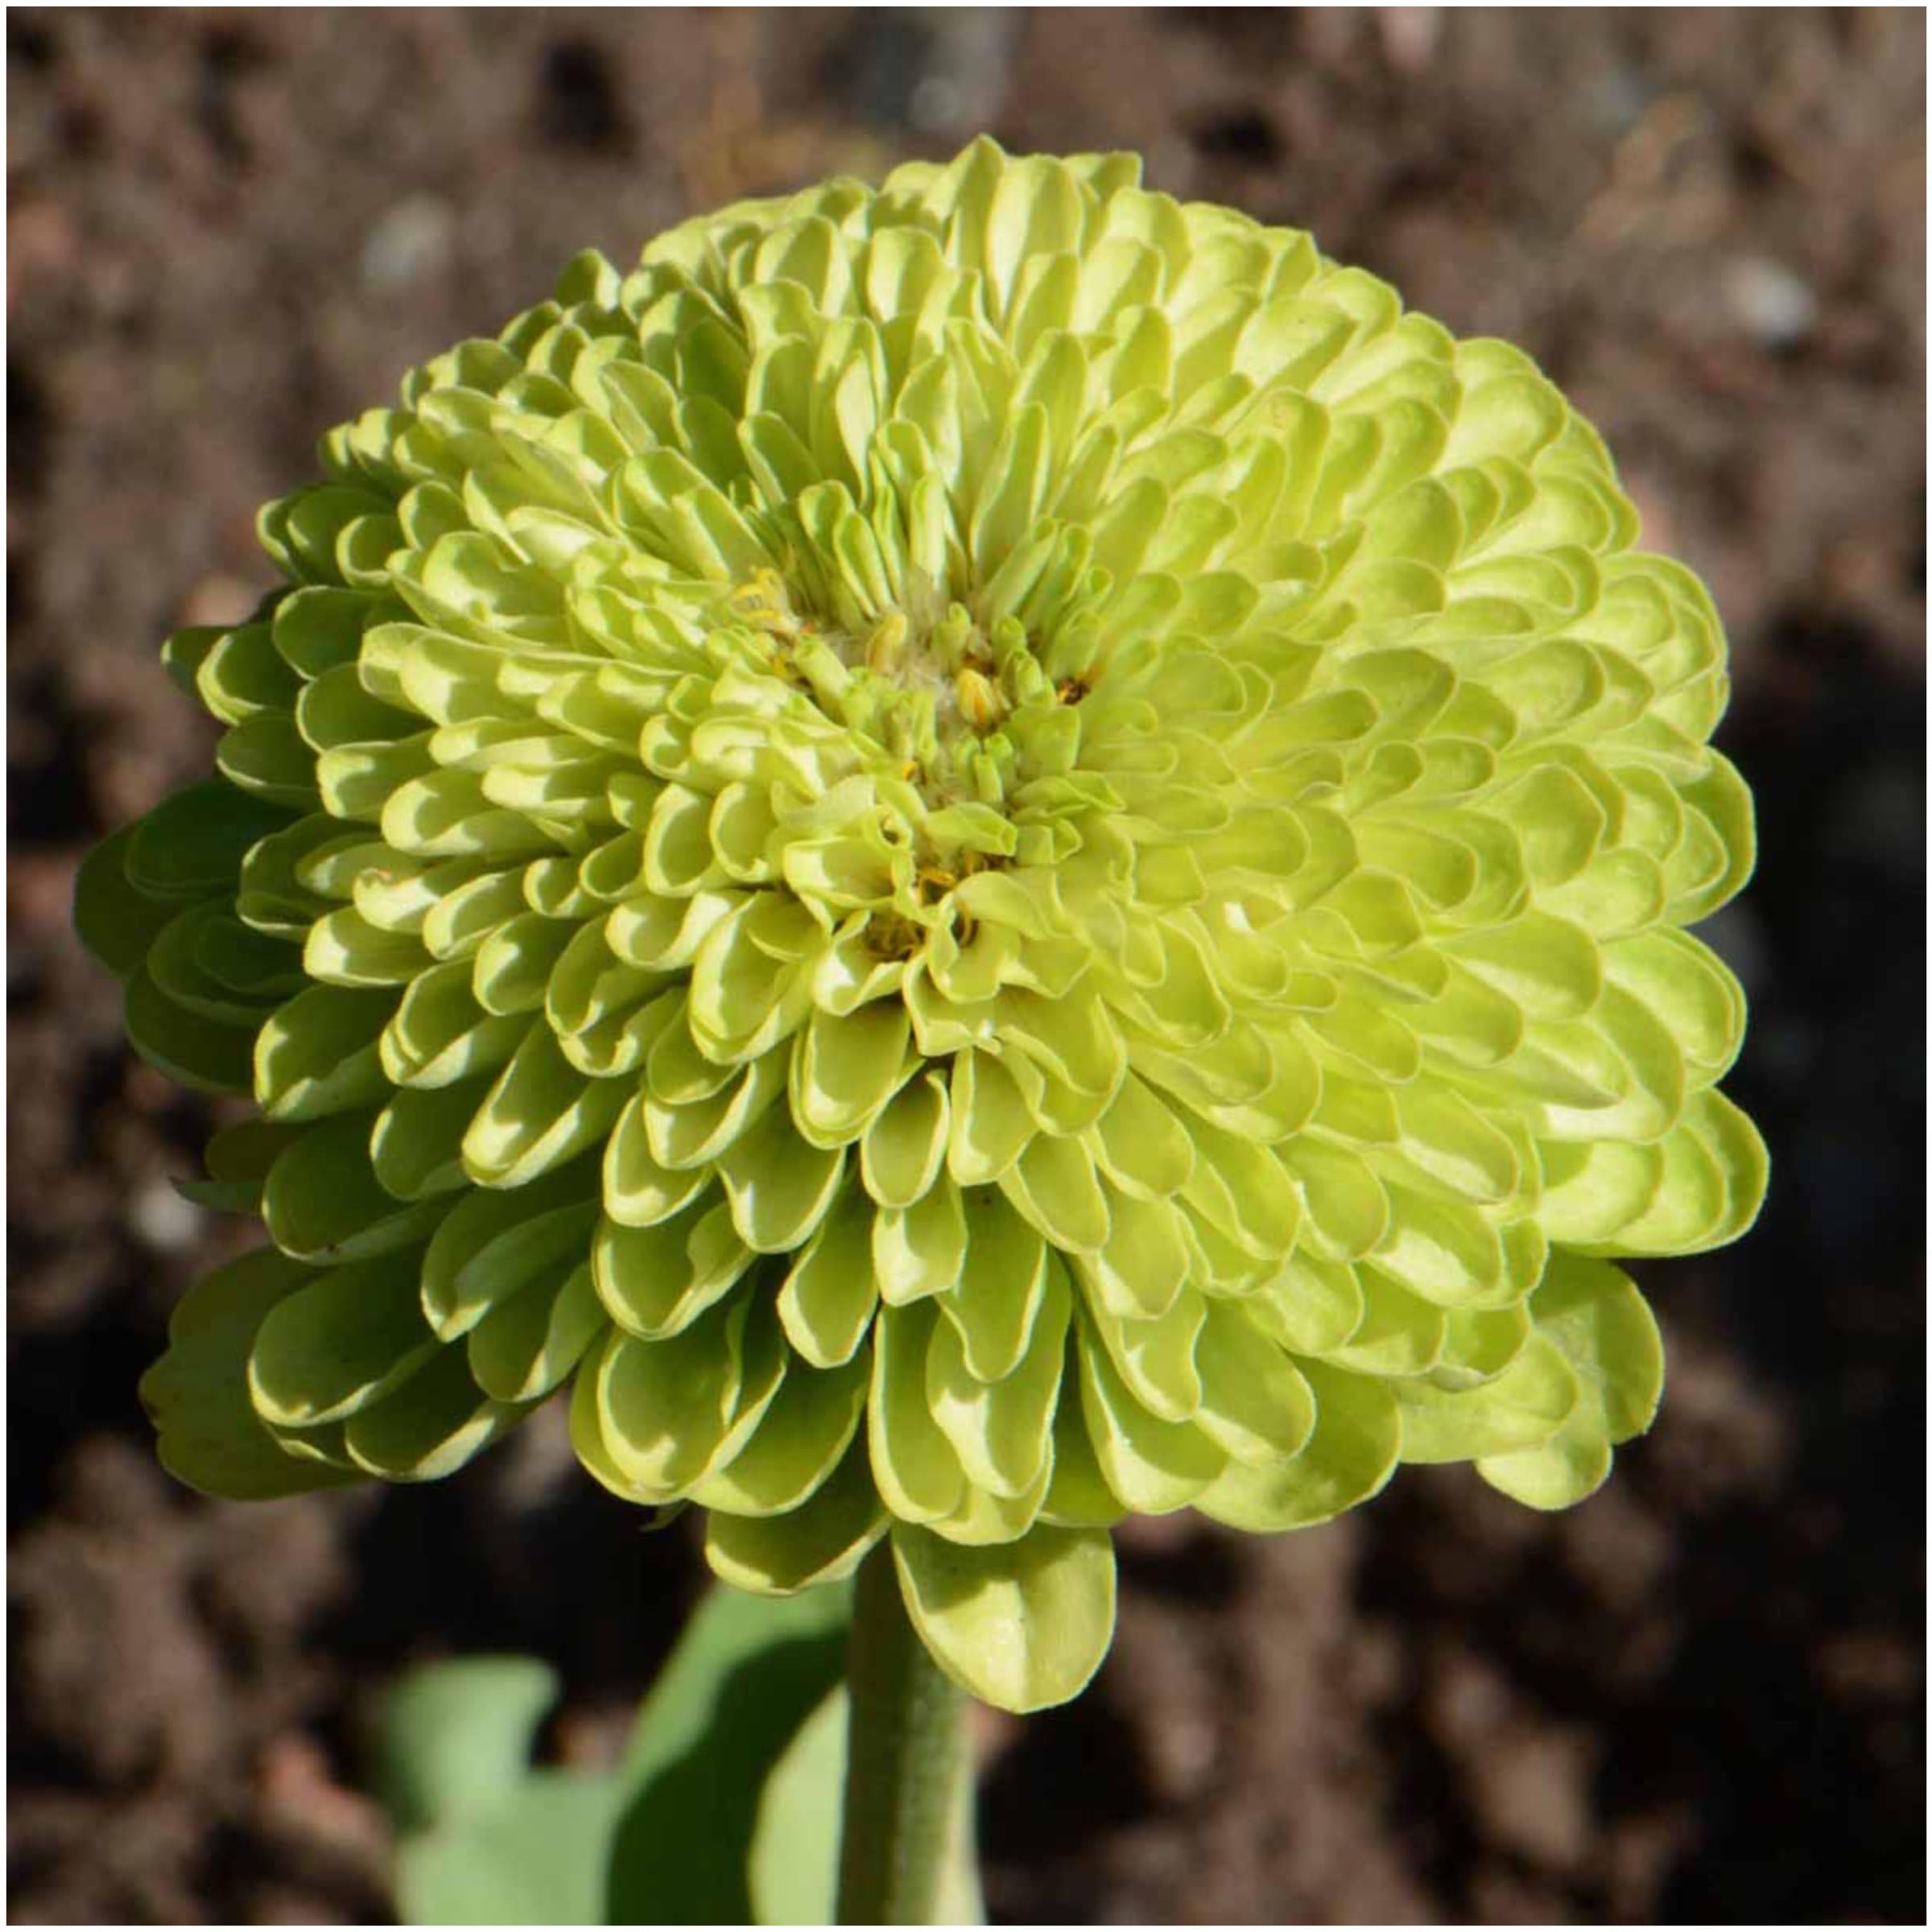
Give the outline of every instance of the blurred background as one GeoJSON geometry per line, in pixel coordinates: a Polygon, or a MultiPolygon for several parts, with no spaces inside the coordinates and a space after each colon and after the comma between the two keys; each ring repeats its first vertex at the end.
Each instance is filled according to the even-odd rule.
{"type": "Polygon", "coordinates": [[[1414,305],[1528,347],[1607,433],[1654,545],[1686,556],[1712,584],[1735,649],[1736,700],[1721,740],[1756,784],[1765,855],[1757,885],[1708,929],[1749,986],[1754,1026],[1732,1090],[1763,1125],[1775,1151],[1772,1202],[1757,1232],[1729,1253],[1651,1270],[1671,1385],[1656,1430],[1576,1512],[1539,1519],[1486,1491],[1465,1471],[1413,1470],[1373,1509],[1318,1532],[1268,1542],[1225,1536],[1188,1516],[1129,1526],[1119,1641],[1096,1688],[1071,1708],[980,1736],[987,1891],[997,1918],[1067,1921],[1922,1921],[1925,20],[1916,10],[568,12],[12,10],[8,15],[11,1913],[17,1922],[378,1922],[388,1917],[385,1827],[360,1788],[369,1701],[400,1668],[481,1649],[534,1650],[562,1671],[567,1694],[545,1748],[565,1763],[613,1748],[702,1579],[683,1528],[646,1538],[633,1513],[579,1476],[558,1426],[530,1428],[457,1481],[250,1509],[198,1501],[154,1468],[134,1395],[185,1283],[250,1241],[183,1200],[211,1110],[146,1071],[122,1046],[113,986],[82,959],[64,922],[74,865],[98,835],[202,770],[213,729],[165,683],[155,651],[169,628],[248,610],[270,578],[251,539],[254,508],[310,473],[318,432],[388,394],[403,369],[545,295],[576,248],[628,260],[678,217],[836,172],[947,154],[982,128],[1010,149],[1135,147],[1156,186],[1312,229],[1328,252],[1395,280],[1414,305]]]}

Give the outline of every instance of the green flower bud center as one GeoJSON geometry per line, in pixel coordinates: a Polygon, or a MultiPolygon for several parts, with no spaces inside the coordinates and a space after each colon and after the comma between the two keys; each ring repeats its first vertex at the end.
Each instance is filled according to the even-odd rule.
{"type": "Polygon", "coordinates": [[[730,600],[731,613],[754,632],[753,658],[806,692],[822,714],[867,744],[884,770],[908,783],[935,810],[968,799],[999,808],[1012,784],[1031,774],[1024,750],[1003,728],[1016,714],[1079,700],[1088,687],[1078,677],[1051,678],[1042,661],[1037,642],[1016,616],[987,617],[927,582],[907,585],[898,601],[854,625],[810,601],[809,590],[774,571],[761,571],[737,588],[730,600]]]}

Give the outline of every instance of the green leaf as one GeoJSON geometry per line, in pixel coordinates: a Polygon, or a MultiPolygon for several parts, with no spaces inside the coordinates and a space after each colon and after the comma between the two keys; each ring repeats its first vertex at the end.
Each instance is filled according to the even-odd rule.
{"type": "Polygon", "coordinates": [[[848,1742],[848,1700],[842,1685],[824,1699],[782,1752],[765,1783],[758,1805],[747,1875],[753,1918],[762,1926],[834,1924],[848,1742]]]}
{"type": "MultiPolygon", "coordinates": [[[[769,1922],[829,1922],[844,1748],[841,1679],[849,1593],[836,1587],[774,1602],[719,1587],[699,1606],[639,1714],[624,1764],[602,1777],[527,1765],[537,1727],[557,1693],[555,1672],[531,1657],[475,1657],[434,1666],[407,1677],[386,1701],[379,1729],[376,1789],[404,1835],[398,1858],[398,1898],[407,1921],[420,1924],[722,1924],[751,1922],[754,1885],[782,1913],[769,1922]],[[778,1765],[788,1774],[775,1793],[767,1788],[778,1765]]],[[[963,1919],[978,1909],[964,1839],[964,1869],[950,1876],[963,1919]]]]}
{"type": "Polygon", "coordinates": [[[397,1852],[396,1896],[403,1922],[423,1926],[518,1925],[581,1926],[601,1923],[604,1877],[616,1808],[617,1793],[612,1781],[553,1770],[526,1773],[499,1805],[405,1841],[397,1852]]]}
{"type": "Polygon", "coordinates": [[[720,1587],[702,1603],[640,1712],[621,1779],[625,1795],[613,1845],[605,1901],[604,1922],[619,1924],[745,1924],[753,1916],[747,1863],[765,1778],[798,1729],[843,1675],[848,1591],[832,1587],[784,1599],[765,1599],[720,1587]]]}
{"type": "MultiPolygon", "coordinates": [[[[749,1885],[756,1922],[767,1926],[835,1924],[848,1726],[848,1695],[841,1684],[811,1715],[775,1762],[760,1797],[749,1860],[749,1885]]],[[[945,1925],[979,1925],[985,1922],[975,1851],[972,1779],[960,1780],[960,1803],[952,1845],[942,1872],[934,1920],[945,1925]]]]}
{"type": "Polygon", "coordinates": [[[410,1673],[387,1695],[378,1719],[375,1791],[402,1831],[411,1832],[487,1808],[514,1790],[527,1775],[529,1755],[539,1724],[559,1695],[556,1673],[539,1659],[517,1656],[477,1656],[440,1663],[410,1673]]]}

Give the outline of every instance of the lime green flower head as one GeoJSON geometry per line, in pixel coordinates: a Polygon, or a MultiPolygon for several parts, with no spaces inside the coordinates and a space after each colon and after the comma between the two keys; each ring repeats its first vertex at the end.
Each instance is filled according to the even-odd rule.
{"type": "Polygon", "coordinates": [[[1662,1369],[1652,1316],[1613,1257],[1695,1252],[1737,1236],[1763,1192],[1761,1143],[1715,1085],[1738,1049],[1744,1005],[1732,976],[1685,928],[1729,898],[1752,865],[1749,796],[1707,739],[1728,691],[1720,625],[1692,574],[1645,553],[1601,441],[1519,352],[1453,336],[1298,234],[1141,190],[1132,157],[1013,159],[981,141],[953,162],[730,208],[655,240],[630,275],[580,257],[549,303],[436,359],[322,446],[328,478],[268,507],[261,536],[287,582],[245,625],[171,638],[169,667],[226,724],[217,772],[101,848],[81,880],[82,929],[126,980],[134,1043],[181,1080],[253,1095],[258,1117],[216,1137],[197,1199],[262,1215],[274,1245],[194,1288],[144,1389],[177,1475],[231,1496],[447,1473],[564,1387],[581,1462],[621,1497],[703,1508],[712,1567],[745,1588],[785,1592],[843,1575],[889,1534],[910,1612],[943,1664],[982,1697],[1021,1710],[1072,1695],[1106,1650],[1115,1521],[1185,1508],[1257,1532],[1317,1524],[1373,1496],[1399,1462],[1459,1461],[1534,1508],[1576,1501],[1653,1415],[1662,1369]]]}

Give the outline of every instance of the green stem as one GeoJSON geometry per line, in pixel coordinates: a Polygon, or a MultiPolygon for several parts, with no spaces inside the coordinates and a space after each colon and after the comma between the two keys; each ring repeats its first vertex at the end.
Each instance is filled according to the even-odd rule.
{"type": "Polygon", "coordinates": [[[906,1616],[888,1538],[869,1554],[858,1571],[848,1665],[850,1716],[837,1916],[839,1924],[925,1925],[938,1922],[942,1883],[955,1831],[968,1827],[963,1692],[939,1669],[906,1616]]]}

